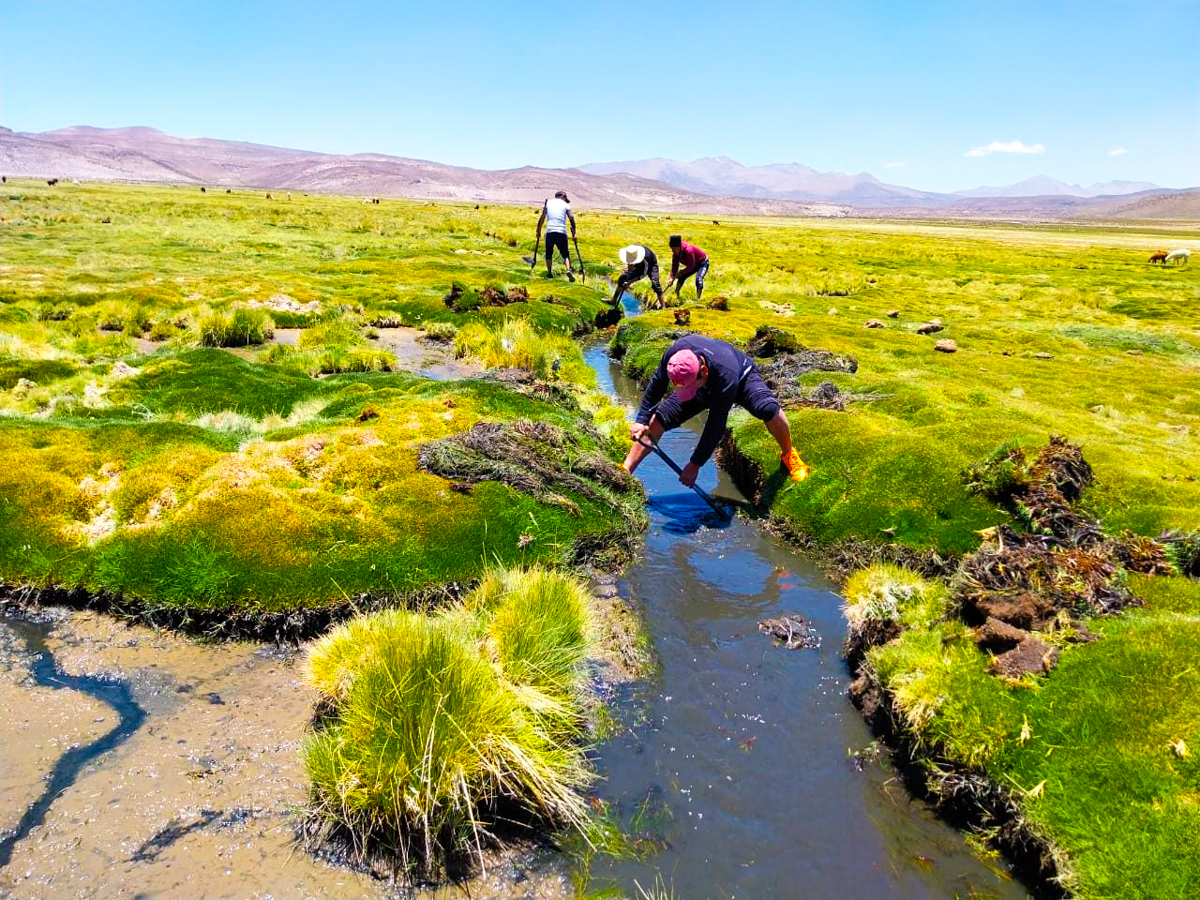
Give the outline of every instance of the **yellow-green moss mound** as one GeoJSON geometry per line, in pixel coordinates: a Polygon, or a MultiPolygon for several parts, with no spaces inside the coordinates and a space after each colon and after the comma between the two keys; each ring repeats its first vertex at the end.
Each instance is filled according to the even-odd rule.
{"type": "Polygon", "coordinates": [[[406,612],[386,612],[350,621],[312,645],[307,658],[307,675],[331,709],[305,747],[315,813],[325,832],[342,833],[361,851],[395,853],[410,875],[431,876],[479,855],[505,828],[542,826],[584,829],[589,815],[581,791],[592,778],[583,757],[584,665],[592,631],[586,587],[571,577],[536,568],[491,574],[460,606],[435,616],[406,612]]]}
{"type": "Polygon", "coordinates": [[[494,562],[585,562],[607,555],[609,563],[626,552],[645,522],[641,493],[612,463],[610,441],[589,426],[586,414],[486,381],[442,383],[400,373],[340,374],[318,380],[270,365],[248,363],[222,350],[197,350],[153,357],[108,382],[95,406],[63,405],[42,416],[0,417],[0,579],[10,585],[76,590],[117,599],[131,608],[229,617],[337,605],[352,599],[395,597],[454,581],[473,581],[494,562]],[[520,479],[453,481],[420,467],[421,447],[482,426],[496,427],[522,421],[570,438],[570,450],[557,456],[553,498],[526,489],[520,479]]]}

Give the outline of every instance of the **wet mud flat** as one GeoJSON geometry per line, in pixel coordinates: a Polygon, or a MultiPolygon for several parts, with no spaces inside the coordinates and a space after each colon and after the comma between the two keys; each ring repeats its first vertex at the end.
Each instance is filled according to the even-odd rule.
{"type": "MultiPolygon", "coordinates": [[[[98,613],[50,609],[42,621],[0,617],[0,742],[5,748],[0,768],[0,842],[6,842],[7,863],[0,870],[0,896],[19,898],[103,897],[384,897],[396,894],[389,881],[347,866],[343,860],[312,857],[295,841],[299,813],[306,801],[306,779],[299,752],[313,708],[313,695],[299,678],[297,654],[266,645],[242,642],[209,643],[120,623],[98,613]],[[83,764],[54,793],[39,822],[12,841],[21,819],[45,792],[48,778],[64,755],[104,739],[121,722],[121,710],[78,689],[39,687],[30,673],[39,662],[52,664],[63,680],[123,686],[141,718],[136,727],[83,764]]],[[[473,897],[568,897],[569,876],[561,858],[545,853],[500,863],[471,886],[473,897]]]]}
{"type": "MultiPolygon", "coordinates": [[[[386,897],[415,895],[397,885],[386,865],[359,865],[345,847],[329,846],[311,854],[301,838],[308,793],[300,751],[312,719],[316,695],[301,678],[301,651],[252,641],[209,641],[129,624],[92,610],[12,607],[0,619],[0,793],[0,897],[386,897]]],[[[465,896],[511,900],[563,900],[573,896],[572,860],[542,844],[526,843],[486,854],[486,869],[467,884],[420,889],[414,894],[426,900],[465,896]]],[[[613,575],[593,581],[605,639],[593,669],[605,692],[634,678],[641,665],[635,641],[640,632],[618,596],[613,575]]]]}

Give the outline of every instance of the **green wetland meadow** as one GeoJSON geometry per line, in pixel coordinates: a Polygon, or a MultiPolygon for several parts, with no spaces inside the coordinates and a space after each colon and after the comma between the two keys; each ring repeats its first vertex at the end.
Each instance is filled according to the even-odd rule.
{"type": "Polygon", "coordinates": [[[414,876],[439,876],[480,852],[502,820],[531,830],[566,829],[602,845],[604,824],[587,800],[587,744],[598,739],[586,663],[614,638],[580,576],[619,568],[635,555],[646,523],[643,489],[617,466],[626,446],[625,412],[597,389],[580,347],[605,339],[629,376],[645,378],[673,337],[690,329],[745,345],[771,338],[758,362],[771,373],[812,476],[796,485],[782,476],[774,443],[757,421],[735,412],[721,456],[765,527],[809,551],[843,579],[859,705],[917,782],[1036,878],[1076,897],[1184,897],[1200,876],[1200,679],[1193,667],[1200,645],[1200,268],[1149,266],[1153,249],[1195,243],[1196,233],[1157,227],[747,219],[584,211],[578,217],[589,279],[571,284],[528,269],[536,210],[235,191],[8,182],[0,199],[0,574],[8,597],[95,604],[114,613],[206,633],[312,638],[307,674],[321,700],[304,759],[311,782],[311,833],[396,856],[414,876]],[[615,323],[608,301],[617,248],[636,240],[661,249],[674,232],[708,250],[713,264],[702,305],[688,284],[677,306],[615,323]],[[460,377],[433,379],[394,336],[416,330],[422,352],[461,363],[460,377]],[[1013,648],[1036,651],[1036,665],[1016,669],[1001,662],[1013,648]],[[810,365],[806,350],[825,351],[839,366],[810,365]]]}

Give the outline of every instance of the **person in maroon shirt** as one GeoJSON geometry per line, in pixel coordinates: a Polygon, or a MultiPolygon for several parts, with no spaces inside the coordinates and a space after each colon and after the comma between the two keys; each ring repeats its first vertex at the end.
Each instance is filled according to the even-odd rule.
{"type": "Polygon", "coordinates": [[[677,298],[685,281],[694,274],[696,278],[696,300],[700,302],[709,266],[709,260],[705,251],[698,247],[682,240],[681,235],[670,235],[669,242],[673,254],[671,274],[665,289],[669,289],[674,281],[677,298]],[[680,263],[684,266],[680,272],[680,263]]]}

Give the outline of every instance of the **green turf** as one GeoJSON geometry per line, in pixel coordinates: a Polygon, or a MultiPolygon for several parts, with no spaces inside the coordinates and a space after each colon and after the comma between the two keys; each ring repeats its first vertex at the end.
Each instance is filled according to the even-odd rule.
{"type": "Polygon", "coordinates": [[[953,624],[912,631],[870,654],[870,661],[916,735],[951,759],[983,771],[1013,792],[1024,815],[1054,850],[1074,895],[1084,898],[1187,898],[1200,877],[1200,847],[1194,838],[1200,822],[1200,763],[1200,674],[1194,665],[1200,650],[1200,585],[1191,579],[1133,577],[1131,586],[1147,605],[1117,617],[1090,621],[1100,641],[1063,645],[1058,665],[1051,674],[1010,687],[987,672],[987,657],[953,624]]]}
{"type": "Polygon", "coordinates": [[[483,482],[464,494],[416,465],[421,443],[468,428],[477,421],[522,418],[550,421],[579,436],[581,453],[610,450],[605,438],[588,436],[582,415],[484,381],[441,383],[398,373],[337,375],[319,380],[240,360],[219,349],[157,355],[111,389],[115,404],[98,420],[79,411],[44,419],[0,417],[0,445],[9,464],[0,475],[0,569],[6,581],[116,593],[145,606],[203,607],[241,613],[327,605],[362,594],[403,594],[449,581],[474,579],[493,561],[555,562],[565,558],[578,538],[605,533],[616,517],[635,527],[642,520],[637,495],[617,499],[615,508],[586,497],[572,497],[575,507],[545,503],[497,483],[483,482]]]}

